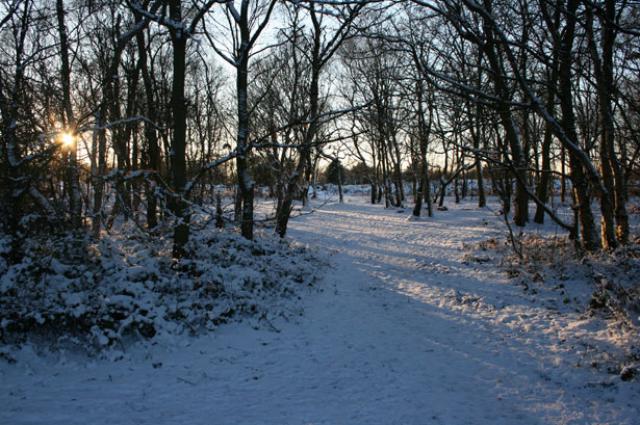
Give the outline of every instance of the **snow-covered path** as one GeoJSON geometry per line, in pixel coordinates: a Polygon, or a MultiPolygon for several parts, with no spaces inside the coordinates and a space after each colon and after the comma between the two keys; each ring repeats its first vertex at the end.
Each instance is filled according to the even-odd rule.
{"type": "Polygon", "coordinates": [[[637,396],[637,384],[615,385],[587,367],[575,367],[577,358],[559,342],[557,332],[563,321],[526,298],[519,289],[486,267],[463,261],[462,243],[485,239],[497,231],[490,213],[469,208],[446,212],[429,221],[406,221],[409,211],[402,213],[374,206],[351,204],[325,206],[292,222],[291,238],[333,253],[324,281],[318,284],[324,291],[305,295],[305,315],[294,321],[275,323],[279,331],[253,330],[245,324],[226,325],[212,334],[190,341],[188,346],[170,349],[155,347],[118,362],[97,362],[87,365],[66,359],[53,366],[43,358],[0,369],[0,424],[369,424],[636,424],[640,409],[630,401],[637,396]]]}

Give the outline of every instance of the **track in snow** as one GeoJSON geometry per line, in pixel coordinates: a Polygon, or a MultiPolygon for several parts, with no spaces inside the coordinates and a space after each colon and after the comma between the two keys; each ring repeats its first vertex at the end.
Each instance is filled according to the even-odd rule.
{"type": "Polygon", "coordinates": [[[484,239],[503,231],[493,215],[470,208],[440,213],[433,220],[407,221],[408,214],[359,203],[325,205],[313,213],[299,217],[291,222],[291,238],[332,253],[321,293],[312,293],[305,297],[305,315],[294,323],[276,323],[279,332],[251,329],[242,324],[225,326],[216,332],[190,341],[188,346],[168,350],[159,348],[116,363],[99,362],[84,366],[68,360],[53,366],[43,360],[0,370],[0,424],[13,424],[301,424],[416,424],[633,424],[638,414],[629,387],[613,388],[601,385],[600,376],[588,369],[576,368],[571,353],[560,346],[550,330],[562,322],[520,295],[522,291],[488,268],[462,262],[461,244],[484,239]]]}

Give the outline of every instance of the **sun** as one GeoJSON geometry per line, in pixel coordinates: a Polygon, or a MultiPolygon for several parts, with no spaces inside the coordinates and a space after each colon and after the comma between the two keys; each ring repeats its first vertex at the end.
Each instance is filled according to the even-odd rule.
{"type": "Polygon", "coordinates": [[[75,136],[70,132],[64,132],[60,134],[60,141],[63,146],[67,148],[73,148],[75,143],[75,136]]]}

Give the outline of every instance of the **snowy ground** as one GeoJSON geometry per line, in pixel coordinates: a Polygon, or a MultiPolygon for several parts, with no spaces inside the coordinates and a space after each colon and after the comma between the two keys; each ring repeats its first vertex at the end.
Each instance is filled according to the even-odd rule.
{"type": "Polygon", "coordinates": [[[499,271],[464,259],[462,245],[505,234],[497,216],[465,204],[429,220],[407,221],[410,212],[365,205],[365,197],[352,197],[347,204],[326,203],[312,214],[298,216],[291,224],[291,237],[328,253],[331,266],[318,292],[309,292],[303,299],[305,314],[296,320],[275,322],[273,330],[256,330],[244,323],[228,325],[198,339],[185,339],[178,344],[136,348],[121,361],[91,361],[67,356],[54,359],[21,352],[16,365],[0,364],[0,424],[302,424],[452,424],[637,424],[640,413],[638,382],[621,382],[619,377],[585,365],[578,350],[564,343],[567,326],[579,326],[578,319],[561,315],[530,298],[499,271]]]}

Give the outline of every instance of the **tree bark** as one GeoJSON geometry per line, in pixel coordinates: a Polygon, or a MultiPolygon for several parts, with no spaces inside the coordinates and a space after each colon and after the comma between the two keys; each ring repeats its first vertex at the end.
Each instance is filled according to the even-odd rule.
{"type": "MultiPolygon", "coordinates": [[[[566,22],[560,46],[559,83],[560,89],[558,93],[562,115],[561,126],[567,137],[577,143],[578,139],[575,124],[575,116],[573,103],[572,82],[572,52],[575,35],[577,0],[567,0],[566,7],[566,22]]],[[[574,151],[569,150],[569,159],[574,196],[577,203],[578,214],[580,222],[580,230],[582,238],[582,247],[588,251],[594,251],[599,247],[594,219],[590,204],[591,200],[587,181],[581,160],[574,151]]]]}
{"type": "Polygon", "coordinates": [[[61,65],[60,74],[62,85],[64,115],[63,124],[65,128],[64,130],[72,135],[74,139],[72,146],[67,147],[68,151],[66,154],[68,167],[67,174],[67,178],[71,223],[73,229],[80,229],[82,226],[82,202],[79,181],[79,176],[77,160],[77,135],[76,126],[71,99],[71,88],[70,79],[71,73],[69,61],[69,46],[67,32],[65,22],[65,13],[63,0],[56,0],[56,11],[58,27],[58,33],[60,41],[60,53],[61,65]]]}
{"type": "MultiPolygon", "coordinates": [[[[184,29],[171,27],[170,32],[173,54],[173,72],[171,102],[171,108],[173,119],[173,137],[171,141],[171,148],[170,157],[172,172],[172,187],[174,194],[170,206],[175,219],[173,242],[173,256],[178,259],[186,255],[185,246],[189,238],[189,224],[190,218],[185,200],[186,168],[186,113],[185,90],[186,62],[186,48],[188,36],[184,29]]],[[[169,7],[170,16],[173,22],[182,22],[182,9],[181,0],[171,0],[169,7]]]]}

